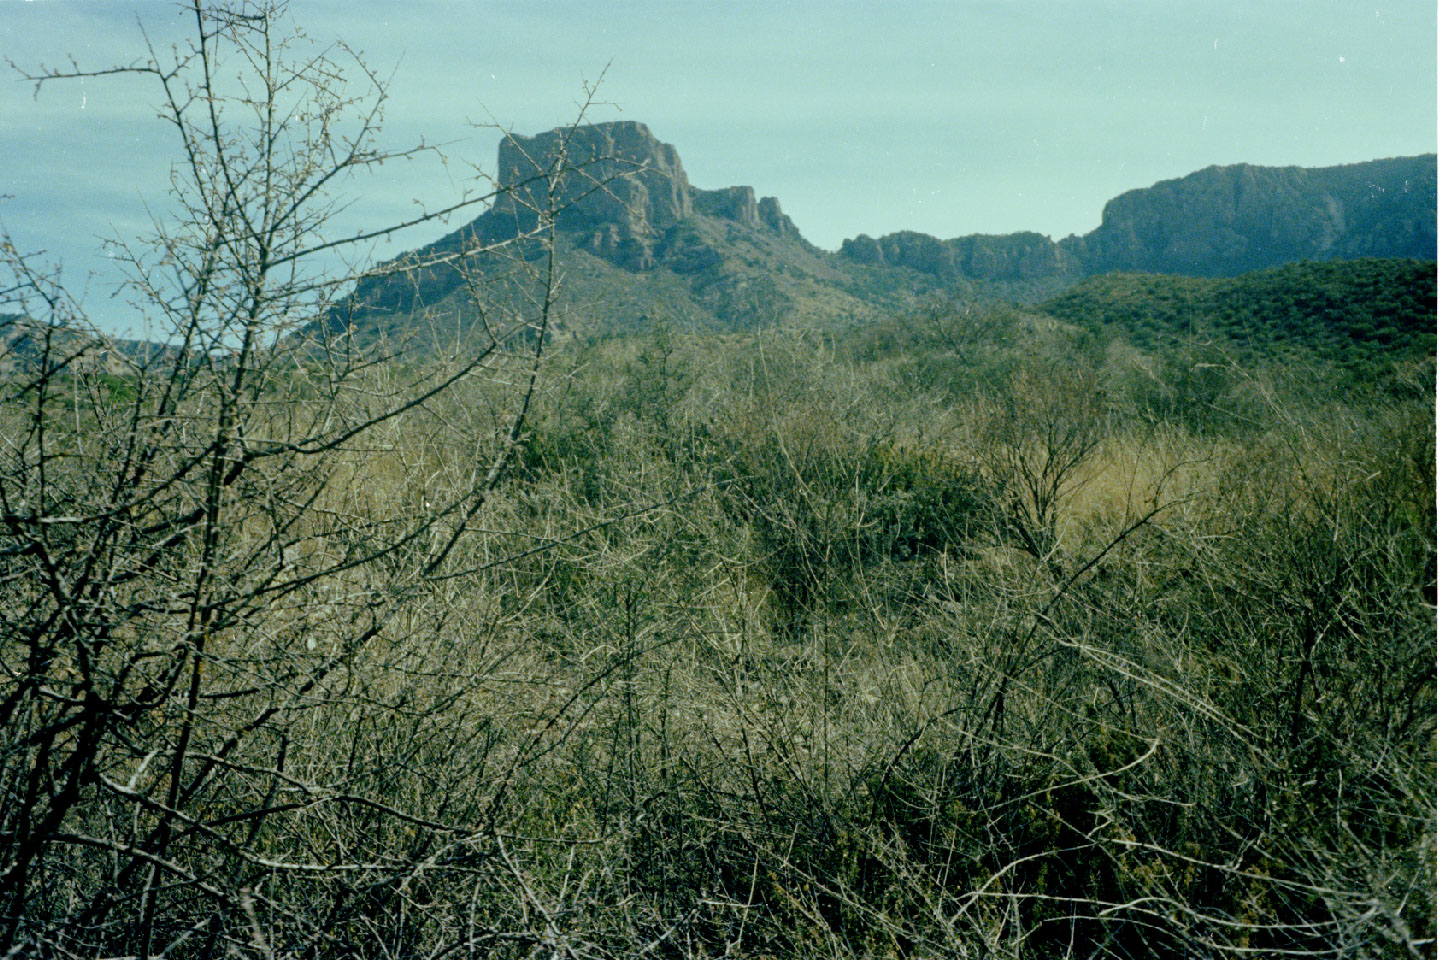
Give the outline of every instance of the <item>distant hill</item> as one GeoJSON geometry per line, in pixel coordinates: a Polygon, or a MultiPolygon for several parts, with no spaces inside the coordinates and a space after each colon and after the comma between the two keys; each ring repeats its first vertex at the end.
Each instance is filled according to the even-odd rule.
{"type": "Polygon", "coordinates": [[[1413,259],[1364,259],[1349,261],[1303,262],[1229,278],[1204,278],[1121,272],[1084,280],[1068,292],[1039,306],[1044,313],[1094,332],[1119,336],[1145,351],[1162,349],[1179,339],[1207,343],[1226,355],[1247,358],[1274,358],[1301,354],[1322,360],[1363,376],[1371,374],[1376,363],[1418,360],[1435,354],[1436,322],[1436,263],[1413,259]]]}
{"type": "Polygon", "coordinates": [[[1436,256],[1437,163],[1435,154],[1313,169],[1297,167],[1269,168],[1245,164],[1210,167],[1177,180],[1162,181],[1147,189],[1128,191],[1105,205],[1101,226],[1083,237],[1062,241],[1061,246],[1078,259],[1090,275],[1121,270],[1226,277],[1300,260],[1343,260],[1364,257],[1407,257],[1433,260],[1436,256]]]}
{"type": "Polygon", "coordinates": [[[1079,278],[1117,271],[1139,271],[1199,276],[1229,276],[1295,261],[1391,257],[1436,259],[1437,162],[1435,154],[1322,168],[1217,166],[1120,195],[1106,204],[1100,227],[1088,234],[1053,242],[1040,234],[974,235],[945,240],[909,231],[874,239],[863,235],[842,244],[841,255],[859,263],[905,267],[940,277],[983,279],[1079,278]]]}
{"type": "Polygon", "coordinates": [[[836,254],[808,244],[775,197],[758,197],[747,185],[708,190],[691,185],[675,148],[658,140],[643,123],[618,121],[513,138],[501,144],[497,177],[506,192],[476,220],[439,241],[398,259],[406,275],[366,279],[331,316],[331,324],[399,334],[427,325],[440,330],[463,328],[476,318],[472,289],[480,283],[486,302],[502,311],[525,304],[524,264],[535,265],[538,246],[508,243],[532,230],[545,197],[546,173],[564,161],[571,171],[557,194],[556,246],[565,279],[556,313],[560,329],[621,328],[658,322],[737,329],[786,317],[864,320],[892,313],[936,289],[970,299],[1034,302],[1052,297],[1088,277],[1119,270],[1222,277],[1299,260],[1337,260],[1361,257],[1435,258],[1436,157],[1431,155],[1325,168],[1215,167],[1123,195],[1107,204],[1098,230],[1057,242],[1035,232],[940,239],[913,232],[849,239],[836,254]],[[506,257],[482,251],[507,245],[506,257]]]}
{"type": "Polygon", "coordinates": [[[0,377],[18,373],[32,374],[42,369],[42,362],[63,370],[87,369],[116,374],[129,373],[153,359],[172,355],[166,347],[148,342],[106,336],[92,330],[67,326],[50,325],[16,314],[0,314],[0,377]]]}

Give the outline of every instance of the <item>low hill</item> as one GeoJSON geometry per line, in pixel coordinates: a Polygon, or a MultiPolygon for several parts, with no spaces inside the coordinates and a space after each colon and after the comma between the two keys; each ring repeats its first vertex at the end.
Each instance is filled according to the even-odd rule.
{"type": "Polygon", "coordinates": [[[1091,331],[1119,336],[1145,351],[1161,348],[1179,338],[1210,343],[1229,354],[1253,358],[1303,354],[1363,375],[1381,360],[1404,361],[1434,356],[1436,331],[1436,264],[1416,259],[1363,259],[1351,261],[1303,262],[1228,278],[1205,278],[1133,273],[1112,274],[1088,279],[1039,307],[1047,314],[1091,331]]]}
{"type": "Polygon", "coordinates": [[[103,335],[93,329],[50,324],[17,314],[0,314],[0,377],[21,373],[31,375],[47,367],[59,371],[81,369],[98,370],[113,374],[127,374],[155,359],[172,355],[164,345],[103,335]]]}

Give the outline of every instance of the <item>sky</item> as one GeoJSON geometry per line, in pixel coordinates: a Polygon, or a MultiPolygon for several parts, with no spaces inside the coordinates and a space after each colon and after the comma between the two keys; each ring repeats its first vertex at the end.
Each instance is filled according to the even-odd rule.
{"type": "MultiPolygon", "coordinates": [[[[832,250],[848,237],[910,229],[941,236],[1033,230],[1058,238],[1098,227],[1106,199],[1217,163],[1324,166],[1436,150],[1436,5],[1434,0],[764,0],[292,0],[288,15],[315,41],[345,40],[389,83],[385,143],[445,142],[451,163],[405,163],[357,185],[340,227],[377,226],[457,194],[469,163],[493,171],[498,127],[529,135],[571,121],[587,85],[601,81],[589,120],[636,119],[677,148],[692,184],[708,189],[744,183],[778,199],[808,240],[832,250]]],[[[155,115],[154,88],[130,78],[95,78],[34,89],[12,70],[0,76],[0,219],[22,248],[58,261],[102,323],[118,330],[127,323],[124,305],[108,296],[119,277],[101,251],[104,238],[134,236],[152,213],[165,214],[168,172],[179,144],[155,115]]],[[[131,62],[142,54],[141,29],[162,44],[185,37],[183,11],[171,0],[0,0],[0,52],[25,71],[74,60],[87,69],[131,62]]],[[[426,243],[461,223],[408,233],[381,256],[426,243]]]]}

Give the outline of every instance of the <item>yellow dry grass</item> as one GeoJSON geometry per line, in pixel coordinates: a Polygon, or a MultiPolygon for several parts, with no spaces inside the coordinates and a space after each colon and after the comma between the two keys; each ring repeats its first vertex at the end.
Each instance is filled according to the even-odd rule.
{"type": "Polygon", "coordinates": [[[1088,462],[1082,466],[1080,479],[1061,510],[1068,521],[1081,523],[1116,522],[1147,513],[1161,504],[1179,504],[1213,488],[1224,454],[1215,443],[1178,432],[1164,431],[1145,436],[1131,434],[1108,438],[1099,445],[1088,462]]]}

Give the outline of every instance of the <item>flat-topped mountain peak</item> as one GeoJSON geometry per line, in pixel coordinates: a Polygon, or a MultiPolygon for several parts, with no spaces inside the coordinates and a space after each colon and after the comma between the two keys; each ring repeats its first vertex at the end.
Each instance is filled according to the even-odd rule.
{"type": "Polygon", "coordinates": [[[527,256],[532,244],[508,245],[508,241],[526,238],[553,212],[556,248],[564,260],[566,280],[562,295],[573,313],[606,313],[675,321],[732,324],[753,316],[776,318],[800,310],[864,313],[870,308],[846,289],[846,264],[806,242],[775,197],[758,197],[750,185],[705,190],[691,184],[675,147],[659,140],[643,122],[623,120],[552,129],[532,136],[507,135],[498,150],[496,202],[472,222],[435,243],[398,258],[404,272],[366,279],[332,315],[338,323],[374,322],[393,329],[421,310],[464,316],[468,272],[491,270],[489,247],[509,246],[509,256],[527,256]]]}
{"type": "Polygon", "coordinates": [[[500,144],[497,167],[502,197],[482,218],[481,228],[487,237],[499,240],[522,233],[534,227],[541,211],[556,208],[556,229],[574,236],[580,247],[632,271],[653,268],[664,254],[668,230],[698,215],[729,221],[750,228],[799,239],[799,233],[773,196],[757,199],[752,186],[734,186],[709,191],[691,185],[675,146],[658,140],[643,122],[623,120],[554,129],[530,137],[511,135],[500,144]],[[558,190],[550,180],[551,174],[560,174],[558,190]]]}

